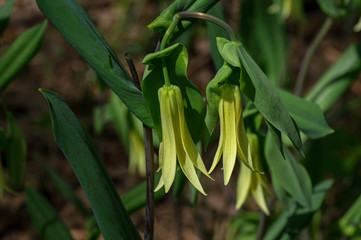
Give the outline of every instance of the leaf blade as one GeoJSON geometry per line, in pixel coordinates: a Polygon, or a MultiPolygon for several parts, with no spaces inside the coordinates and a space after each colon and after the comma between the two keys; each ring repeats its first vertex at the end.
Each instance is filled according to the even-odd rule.
{"type": "Polygon", "coordinates": [[[102,79],[116,94],[140,120],[148,126],[153,127],[153,123],[146,106],[144,100],[142,93],[133,83],[128,73],[108,44],[85,12],[77,2],[73,0],[55,0],[51,1],[43,0],[37,0],[38,7],[72,46],[88,63],[97,73],[102,79]]]}
{"type": "Polygon", "coordinates": [[[55,140],[71,165],[83,188],[91,205],[99,227],[105,239],[141,239],[129,217],[106,169],[90,139],[70,109],[62,99],[55,93],[42,89],[40,90],[48,102],[52,121],[54,136],[55,140]]]}

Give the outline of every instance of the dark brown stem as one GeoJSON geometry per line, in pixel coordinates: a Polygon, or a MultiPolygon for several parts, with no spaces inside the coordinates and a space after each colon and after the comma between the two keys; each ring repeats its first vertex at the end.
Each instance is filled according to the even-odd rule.
{"type": "MultiPolygon", "coordinates": [[[[143,128],[145,149],[146,171],[146,202],[145,223],[144,236],[144,240],[154,240],[154,207],[155,203],[154,196],[154,152],[152,134],[152,129],[147,126],[143,123],[143,128]]],[[[125,56],[127,62],[130,69],[131,73],[134,83],[139,90],[141,90],[141,84],[134,64],[130,55],[126,53],[125,56]]]]}

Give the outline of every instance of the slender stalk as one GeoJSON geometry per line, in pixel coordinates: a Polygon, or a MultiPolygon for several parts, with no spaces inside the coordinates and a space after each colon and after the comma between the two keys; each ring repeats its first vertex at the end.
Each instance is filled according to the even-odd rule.
{"type": "Polygon", "coordinates": [[[152,130],[147,126],[143,123],[144,141],[145,145],[146,161],[146,210],[145,223],[144,240],[154,240],[154,207],[155,203],[154,196],[154,153],[153,149],[152,130]]]}
{"type": "MultiPolygon", "coordinates": [[[[173,19],[173,21],[169,27],[164,35],[161,43],[160,50],[164,50],[169,37],[174,29],[178,23],[180,19],[180,17],[176,14],[173,19]]],[[[169,77],[169,76],[165,59],[163,56],[161,59],[163,73],[165,84],[166,86],[170,86],[171,84],[169,77]]]]}
{"type": "Polygon", "coordinates": [[[260,220],[258,226],[256,240],[262,240],[264,236],[266,228],[266,222],[267,218],[266,214],[262,211],[260,213],[260,220]]]}
{"type": "Polygon", "coordinates": [[[303,90],[306,73],[307,73],[310,62],[317,48],[331,27],[333,22],[332,18],[328,17],[324,22],[320,30],[317,34],[313,40],[306,53],[302,61],[299,73],[297,77],[295,91],[294,90],[295,95],[299,96],[302,94],[302,90],[303,90]]]}
{"type": "Polygon", "coordinates": [[[238,40],[236,35],[232,28],[227,23],[220,19],[211,15],[203,13],[198,12],[184,11],[182,12],[178,12],[177,15],[179,15],[181,19],[192,18],[202,19],[213,23],[217,25],[226,31],[229,36],[230,36],[231,40],[232,41],[237,42],[238,40]]]}
{"type": "MultiPolygon", "coordinates": [[[[145,223],[144,236],[144,240],[154,240],[154,207],[155,203],[154,196],[154,152],[152,136],[152,130],[147,126],[143,124],[144,141],[145,147],[146,171],[146,202],[145,223]]],[[[141,84],[134,64],[130,55],[126,53],[125,57],[131,72],[134,83],[139,90],[141,90],[141,84]]]]}

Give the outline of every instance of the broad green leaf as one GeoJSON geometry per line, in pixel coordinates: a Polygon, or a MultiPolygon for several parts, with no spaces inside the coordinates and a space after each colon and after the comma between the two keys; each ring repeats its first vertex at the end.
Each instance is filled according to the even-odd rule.
{"type": "MultiPolygon", "coordinates": [[[[147,26],[153,31],[160,32],[164,34],[172,22],[174,15],[179,12],[184,11],[206,12],[216,4],[220,0],[176,0],[168,7],[150,24],[147,26]]],[[[181,21],[178,25],[173,31],[169,39],[169,43],[176,39],[179,35],[191,25],[194,19],[187,19],[181,21]]]]}
{"type": "Polygon", "coordinates": [[[331,66],[321,77],[317,82],[306,95],[305,99],[316,103],[320,106],[323,112],[327,111],[346,91],[349,87],[352,82],[356,79],[361,70],[361,39],[360,37],[357,43],[347,48],[338,61],[331,66]]]}
{"type": "Polygon", "coordinates": [[[294,119],[301,131],[305,133],[309,138],[313,139],[323,137],[334,132],[329,126],[326,121],[320,108],[317,104],[310,102],[294,95],[283,90],[278,89],[278,94],[279,92],[281,98],[289,112],[292,118],[294,119]]]}
{"type": "MultiPolygon", "coordinates": [[[[273,182],[277,182],[281,188],[294,198],[298,203],[304,207],[308,208],[312,207],[311,206],[312,184],[309,176],[305,168],[299,163],[296,160],[288,149],[289,148],[284,147],[284,158],[274,142],[273,138],[268,134],[266,139],[265,146],[265,156],[266,160],[271,172],[273,182]]],[[[288,205],[285,202],[284,205],[288,205]]]]}
{"type": "MultiPolygon", "coordinates": [[[[273,85],[243,47],[241,43],[232,42],[221,38],[217,38],[218,48],[225,61],[234,67],[238,68],[242,68],[243,77],[242,78],[246,85],[243,92],[254,104],[259,111],[268,122],[268,123],[273,125],[276,130],[288,136],[294,145],[301,154],[303,154],[303,149],[302,144],[297,126],[289,114],[287,109],[273,85]]],[[[282,145],[277,146],[281,149],[282,145]]]]}
{"type": "Polygon", "coordinates": [[[44,35],[47,25],[47,21],[44,22],[33,27],[28,30],[19,36],[5,53],[0,59],[0,94],[6,87],[15,77],[28,63],[35,55],[38,51],[44,35]]]}
{"type": "Polygon", "coordinates": [[[6,27],[9,19],[11,15],[15,1],[16,0],[7,0],[0,8],[0,36],[6,27]]]}
{"type": "Polygon", "coordinates": [[[312,191],[312,204],[311,208],[303,207],[294,202],[293,203],[293,207],[294,211],[290,212],[286,211],[282,213],[270,227],[262,239],[267,240],[279,240],[294,239],[297,234],[301,231],[311,222],[313,214],[320,208],[326,193],[331,187],[333,182],[330,180],[325,180],[314,187],[312,191]]]}
{"type": "Polygon", "coordinates": [[[91,212],[77,196],[74,191],[64,179],[55,171],[47,164],[45,162],[41,162],[41,165],[47,176],[53,184],[64,197],[79,210],[82,214],[86,216],[91,214],[91,212]]]}
{"type": "MultiPolygon", "coordinates": [[[[240,29],[242,42],[250,54],[261,67],[270,80],[275,86],[279,86],[284,82],[286,66],[287,48],[285,25],[281,15],[281,10],[277,13],[269,13],[270,6],[276,4],[275,1],[269,0],[255,1],[250,0],[242,2],[241,15],[242,16],[240,29]]],[[[278,3],[282,6],[283,0],[278,3]]]]}
{"type": "Polygon", "coordinates": [[[177,85],[181,91],[184,103],[185,116],[189,130],[194,141],[198,140],[202,129],[203,113],[203,99],[201,93],[192,82],[188,79],[187,74],[188,54],[186,48],[180,44],[175,44],[162,51],[147,55],[142,62],[147,65],[146,69],[143,76],[142,88],[145,99],[150,112],[159,137],[161,137],[161,127],[160,110],[158,96],[158,89],[164,85],[164,81],[161,60],[164,56],[167,67],[171,84],[177,85]]]}
{"type": "Polygon", "coordinates": [[[358,237],[361,232],[361,227],[360,229],[361,223],[361,195],[360,195],[348,210],[342,217],[339,221],[339,225],[344,234],[348,236],[355,236],[355,234],[358,234],[358,237]]]}
{"type": "Polygon", "coordinates": [[[55,93],[42,89],[40,90],[48,102],[50,111],[55,141],[71,165],[80,183],[83,188],[90,203],[100,229],[105,239],[141,239],[126,211],[105,166],[90,139],[88,135],[79,122],[76,117],[60,96],[55,93]]]}
{"type": "Polygon", "coordinates": [[[14,187],[15,189],[19,189],[22,183],[23,183],[25,170],[27,150],[26,145],[25,138],[23,133],[21,129],[16,122],[12,114],[8,110],[4,110],[6,111],[7,123],[8,127],[7,136],[8,140],[6,152],[6,158],[9,171],[10,185],[14,187]]]}
{"type": "Polygon", "coordinates": [[[39,8],[65,38],[74,48],[88,63],[96,72],[101,78],[116,94],[138,118],[148,126],[153,127],[153,123],[146,106],[141,92],[134,84],[126,70],[103,37],[96,28],[93,23],[78,3],[74,0],[36,0],[39,8]]]}
{"type": "Polygon", "coordinates": [[[34,225],[41,238],[45,240],[71,240],[73,239],[69,232],[69,231],[54,209],[51,205],[38,191],[28,185],[26,188],[26,204],[27,210],[34,225]]]}
{"type": "MultiPolygon", "coordinates": [[[[217,46],[217,42],[215,38],[220,37],[228,39],[228,34],[225,32],[226,31],[215,24],[207,21],[206,24],[208,32],[208,37],[210,44],[211,52],[214,65],[216,70],[218,71],[222,66],[224,62],[224,61],[219,52],[217,46]]],[[[212,15],[222,20],[226,20],[225,19],[222,6],[218,3],[208,11],[208,14],[212,15]]]]}
{"type": "MultiPolygon", "coordinates": [[[[145,206],[146,202],[146,182],[144,181],[131,190],[129,192],[122,196],[122,201],[126,209],[129,214],[145,206]]],[[[154,197],[155,201],[157,201],[161,199],[165,194],[164,188],[161,188],[160,190],[154,193],[154,197]]],[[[160,178],[161,176],[161,172],[157,172],[155,175],[155,184],[153,185],[157,186],[160,178]]]]}

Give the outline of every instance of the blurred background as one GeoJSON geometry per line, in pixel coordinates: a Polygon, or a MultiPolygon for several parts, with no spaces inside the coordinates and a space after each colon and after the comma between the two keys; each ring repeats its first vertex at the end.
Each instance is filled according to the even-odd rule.
{"type": "MultiPolygon", "coordinates": [[[[128,151],[121,142],[115,125],[105,121],[101,110],[108,102],[110,91],[97,78],[96,74],[53,26],[49,23],[39,52],[0,95],[0,100],[13,115],[24,134],[27,146],[25,182],[39,190],[51,203],[69,228],[74,239],[86,239],[87,232],[84,228],[86,220],[73,205],[69,204],[53,185],[42,168],[40,162],[45,162],[70,184],[80,198],[86,202],[85,196],[70,166],[56,145],[53,137],[47,102],[37,89],[44,88],[57,92],[68,104],[87,130],[106,165],[121,196],[145,179],[138,174],[130,174],[128,170],[128,151]]],[[[334,185],[327,194],[320,211],[315,215],[312,227],[315,239],[340,239],[342,235],[337,222],[361,193],[361,77],[358,73],[346,92],[326,114],[326,119],[335,132],[325,137],[305,144],[307,160],[302,160],[315,184],[324,179],[335,179],[334,185]]],[[[160,240],[187,239],[225,239],[240,212],[235,210],[235,175],[227,187],[223,186],[222,173],[219,166],[214,175],[215,182],[203,181],[208,197],[199,197],[195,208],[190,204],[188,186],[182,195],[177,199],[170,194],[155,205],[155,238],[160,240]]],[[[160,35],[150,31],[147,27],[171,2],[166,0],[79,0],[81,4],[122,62],[127,67],[124,54],[129,53],[133,58],[138,73],[141,77],[145,67],[142,63],[143,56],[154,51],[160,35]]],[[[304,0],[285,14],[281,32],[270,31],[281,50],[286,64],[278,74],[282,88],[294,92],[301,64],[307,50],[327,17],[316,2],[304,0]]],[[[330,66],[335,63],[346,49],[360,38],[360,32],[355,32],[354,27],[360,15],[360,11],[345,18],[335,20],[316,50],[305,77],[305,83],[300,95],[305,95],[330,66]]],[[[198,22],[191,27],[180,41],[187,45],[189,54],[188,76],[200,89],[204,96],[206,85],[217,72],[213,62],[206,24],[198,22]]],[[[269,41],[256,33],[262,30],[252,18],[258,11],[245,11],[252,5],[249,1],[229,0],[220,1],[227,21],[237,32],[251,54],[267,72],[267,59],[259,44],[269,41]]],[[[39,239],[25,208],[25,193],[21,189],[15,194],[6,192],[0,202],[0,240],[22,240],[39,239]]],[[[10,20],[0,39],[0,58],[20,34],[45,19],[34,0],[16,0],[10,20]]],[[[138,230],[142,233],[144,226],[144,208],[130,215],[138,230]]],[[[210,166],[217,142],[213,142],[205,155],[206,167],[210,166]]],[[[269,14],[278,11],[274,1],[260,1],[269,14]]],[[[258,207],[250,197],[243,209],[258,213],[258,207]]],[[[6,129],[7,124],[4,111],[0,111],[0,127],[6,129]]],[[[251,221],[250,226],[257,226],[257,222],[251,221]]],[[[0,0],[0,7],[4,4],[5,0],[0,0]]],[[[4,161],[4,173],[8,169],[4,161]]]]}

